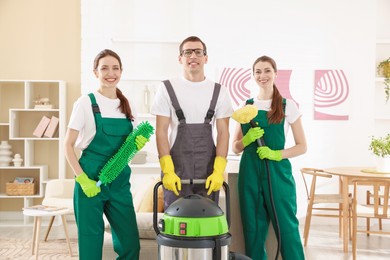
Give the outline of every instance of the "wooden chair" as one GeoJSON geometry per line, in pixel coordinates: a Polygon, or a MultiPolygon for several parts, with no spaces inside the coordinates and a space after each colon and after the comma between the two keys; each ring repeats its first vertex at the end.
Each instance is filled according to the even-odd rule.
{"type": "MultiPolygon", "coordinates": [[[[373,192],[371,190],[367,190],[366,193],[366,204],[368,205],[373,204],[374,196],[373,192]]],[[[371,227],[371,218],[367,218],[366,221],[367,230],[369,231],[371,227]]],[[[383,190],[380,190],[379,193],[379,203],[381,204],[384,196],[383,194],[383,190]]],[[[379,230],[382,230],[383,226],[382,225],[382,220],[380,217],[378,220],[379,230]]],[[[368,231],[367,236],[369,236],[369,232],[368,231]]]]}
{"type": "MultiPolygon", "coordinates": [[[[308,203],[303,235],[304,241],[304,246],[306,246],[308,241],[309,232],[311,221],[311,216],[324,217],[330,217],[339,219],[339,235],[341,238],[342,232],[342,213],[343,201],[342,194],[339,188],[339,193],[334,194],[320,194],[316,192],[317,178],[326,178],[330,179],[334,177],[330,174],[326,173],[323,170],[314,168],[303,168],[300,170],[303,178],[306,190],[308,203]],[[311,177],[310,190],[308,185],[310,176],[311,177]],[[337,204],[337,206],[329,205],[331,206],[325,204],[337,204]]],[[[349,208],[349,212],[351,212],[352,200],[351,193],[349,198],[349,204],[346,206],[349,208]]],[[[341,182],[341,178],[339,178],[339,182],[341,182]]]]}
{"type": "Polygon", "coordinates": [[[354,188],[353,198],[352,216],[353,220],[352,235],[352,241],[353,259],[356,259],[357,251],[357,232],[360,232],[368,234],[386,234],[390,235],[390,231],[379,230],[363,229],[358,229],[357,222],[358,218],[369,218],[388,219],[390,218],[389,201],[389,194],[390,180],[361,180],[357,179],[352,181],[354,188]],[[367,186],[369,182],[372,186],[373,190],[373,204],[360,204],[357,202],[358,188],[360,186],[367,186]],[[379,191],[383,189],[383,195],[381,195],[379,191]]]}

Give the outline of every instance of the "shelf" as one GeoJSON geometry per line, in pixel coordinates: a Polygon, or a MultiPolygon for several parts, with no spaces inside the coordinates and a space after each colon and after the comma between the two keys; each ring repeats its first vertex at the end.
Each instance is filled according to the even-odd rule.
{"type": "Polygon", "coordinates": [[[44,165],[36,165],[34,166],[22,166],[18,167],[12,166],[0,166],[0,170],[5,169],[21,170],[30,169],[41,169],[43,167],[47,167],[44,165]]]}
{"type": "MultiPolygon", "coordinates": [[[[376,74],[374,85],[374,107],[375,107],[373,116],[374,118],[374,133],[377,135],[381,135],[384,133],[388,132],[390,120],[390,99],[386,104],[385,83],[385,79],[383,76],[376,74]]],[[[383,38],[376,38],[375,61],[375,72],[377,72],[377,67],[380,62],[389,58],[390,54],[390,38],[387,37],[383,38]]]]}
{"type": "Polygon", "coordinates": [[[227,156],[227,160],[230,161],[240,161],[241,159],[241,155],[243,154],[236,155],[238,154],[228,154],[227,156]]]}
{"type": "Polygon", "coordinates": [[[15,167],[11,166],[5,167],[0,167],[0,179],[3,184],[0,188],[0,198],[42,198],[44,194],[43,189],[43,181],[48,180],[48,167],[45,165],[41,165],[39,166],[29,166],[15,167]],[[36,194],[32,195],[24,196],[12,196],[6,195],[5,187],[5,183],[11,182],[17,177],[30,177],[34,178],[34,181],[36,185],[36,194]]]}
{"type": "Polygon", "coordinates": [[[130,162],[130,168],[135,169],[160,169],[160,164],[158,163],[147,163],[149,162],[142,164],[131,164],[130,162]]]}
{"type": "MultiPolygon", "coordinates": [[[[22,167],[14,167],[12,161],[6,166],[0,167],[0,197],[1,201],[0,220],[17,218],[15,211],[22,207],[26,207],[39,202],[44,196],[44,190],[46,183],[49,179],[58,179],[65,178],[66,166],[65,158],[62,143],[64,139],[66,128],[66,82],[59,80],[0,80],[0,140],[8,141],[11,146],[11,158],[18,154],[23,158],[22,167]],[[12,196],[6,194],[6,183],[13,182],[16,177],[33,177],[36,190],[34,195],[12,196]],[[59,122],[57,131],[52,138],[46,137],[40,138],[32,134],[44,115],[50,119],[53,116],[58,117],[59,122]],[[53,108],[33,108],[37,105],[43,105],[48,101],[53,108]]],[[[26,222],[26,217],[20,216],[26,222]]]]}
{"type": "Polygon", "coordinates": [[[44,195],[35,194],[37,195],[21,196],[14,196],[8,195],[5,193],[0,193],[0,198],[18,199],[19,198],[42,198],[43,196],[44,195]]]}
{"type": "Polygon", "coordinates": [[[377,116],[376,115],[375,120],[390,120],[390,116],[377,116]]]}
{"type": "Polygon", "coordinates": [[[384,77],[376,77],[375,81],[376,79],[376,82],[380,83],[384,83],[384,77]]]}
{"type": "Polygon", "coordinates": [[[377,39],[376,42],[376,44],[390,44],[390,39],[377,39]]]}
{"type": "MultiPolygon", "coordinates": [[[[29,139],[33,140],[40,139],[33,135],[33,133],[43,116],[50,118],[53,116],[59,118],[59,110],[57,109],[14,109],[10,109],[10,126],[11,124],[10,133],[10,139],[29,139]]],[[[44,138],[47,139],[56,139],[54,138],[44,138]]],[[[58,137],[58,131],[56,137],[58,137]]]]}
{"type": "Polygon", "coordinates": [[[111,38],[111,41],[114,43],[124,43],[143,44],[180,44],[181,42],[182,41],[176,40],[165,40],[147,39],[140,39],[122,38],[111,38]]]}

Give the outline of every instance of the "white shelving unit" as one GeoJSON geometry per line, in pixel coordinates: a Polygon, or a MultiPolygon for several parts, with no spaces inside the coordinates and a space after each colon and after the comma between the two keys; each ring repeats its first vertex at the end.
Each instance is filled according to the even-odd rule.
{"type": "Polygon", "coordinates": [[[0,140],[7,141],[11,145],[12,158],[16,153],[20,154],[23,159],[23,163],[21,167],[14,167],[11,161],[10,166],[0,167],[0,219],[1,223],[7,223],[7,220],[19,220],[25,224],[28,222],[28,217],[24,217],[22,213],[22,208],[40,203],[44,195],[45,183],[50,179],[65,178],[65,159],[62,142],[64,138],[66,126],[66,82],[57,80],[0,80],[0,140]],[[36,194],[29,196],[10,196],[6,194],[6,183],[14,181],[15,177],[33,177],[36,187],[36,194]],[[51,117],[56,116],[59,120],[59,125],[57,133],[51,138],[44,137],[40,138],[33,135],[33,132],[43,116],[51,117]],[[35,104],[34,101],[44,97],[49,99],[54,108],[49,109],[34,109],[35,104]]]}
{"type": "MultiPolygon", "coordinates": [[[[390,99],[386,104],[386,100],[384,86],[385,88],[384,82],[384,78],[378,75],[376,76],[375,83],[376,88],[375,91],[375,135],[380,136],[385,135],[388,131],[390,127],[390,99]]],[[[386,59],[390,57],[390,39],[378,39],[376,43],[376,65],[381,61],[386,59]]]]}

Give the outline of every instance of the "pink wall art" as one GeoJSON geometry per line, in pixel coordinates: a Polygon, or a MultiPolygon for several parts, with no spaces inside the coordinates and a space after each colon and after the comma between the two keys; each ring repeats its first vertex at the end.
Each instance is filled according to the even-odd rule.
{"type": "MultiPolygon", "coordinates": [[[[349,107],[348,101],[349,89],[348,81],[343,71],[344,70],[315,70],[314,105],[314,120],[348,120],[349,118],[347,111],[349,107]]],[[[250,84],[255,84],[251,81],[252,77],[252,73],[251,69],[237,68],[223,68],[220,74],[219,83],[227,87],[233,104],[233,107],[236,108],[246,100],[252,97],[250,84]]],[[[294,98],[291,93],[290,81],[292,70],[278,70],[277,79],[276,77],[275,83],[283,97],[293,100],[299,106],[298,102],[294,98]]]]}
{"type": "MultiPolygon", "coordinates": [[[[251,80],[252,73],[251,69],[235,68],[223,68],[220,78],[219,83],[227,87],[234,106],[238,106],[251,97],[250,94],[249,80],[251,80]]],[[[294,100],[297,103],[292,96],[290,92],[290,77],[293,70],[278,70],[277,77],[275,80],[275,84],[283,97],[294,100]]]]}
{"type": "Polygon", "coordinates": [[[349,92],[349,88],[348,81],[343,71],[344,70],[315,70],[314,102],[314,120],[348,120],[349,118],[348,112],[349,107],[348,100],[349,92]]]}

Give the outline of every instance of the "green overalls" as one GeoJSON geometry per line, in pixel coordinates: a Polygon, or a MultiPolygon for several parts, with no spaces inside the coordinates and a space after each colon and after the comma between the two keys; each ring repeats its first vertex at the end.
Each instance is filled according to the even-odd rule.
{"type": "MultiPolygon", "coordinates": [[[[127,165],[122,173],[110,184],[101,186],[101,191],[97,196],[90,198],[86,196],[77,181],[74,192],[74,206],[76,221],[78,228],[79,260],[97,260],[102,259],[102,252],[104,233],[104,229],[103,212],[106,216],[111,226],[114,250],[118,255],[117,259],[138,260],[140,247],[138,231],[132,196],[130,192],[130,169],[127,165]]],[[[119,118],[102,118],[97,104],[93,94],[89,94],[92,104],[96,126],[96,135],[90,144],[83,152],[79,162],[82,168],[89,178],[97,181],[100,170],[112,156],[117,151],[133,128],[131,121],[127,119],[119,118]]]]}
{"type": "MultiPolygon", "coordinates": [[[[270,200],[270,192],[267,177],[267,172],[264,160],[261,160],[256,152],[258,145],[254,142],[245,148],[241,158],[238,181],[239,199],[243,230],[245,241],[246,255],[255,260],[267,260],[267,254],[265,248],[265,243],[267,236],[270,218],[276,231],[275,221],[270,200]]],[[[280,230],[281,242],[281,253],[283,260],[299,260],[304,259],[304,254],[299,232],[299,223],[296,217],[297,206],[296,205],[296,189],[290,162],[287,158],[278,162],[270,160],[268,161],[274,202],[280,230]]],[[[266,146],[273,150],[283,150],[285,143],[284,120],[279,124],[269,124],[266,115],[268,111],[260,110],[254,120],[264,131],[264,141],[266,146]]],[[[244,136],[250,128],[250,124],[241,125],[244,136]]],[[[254,103],[250,99],[247,103],[254,103]]],[[[283,101],[285,107],[285,98],[283,101]]]]}

